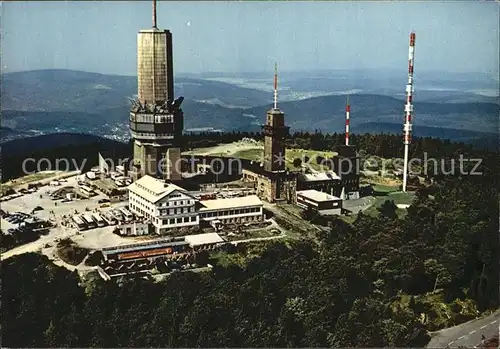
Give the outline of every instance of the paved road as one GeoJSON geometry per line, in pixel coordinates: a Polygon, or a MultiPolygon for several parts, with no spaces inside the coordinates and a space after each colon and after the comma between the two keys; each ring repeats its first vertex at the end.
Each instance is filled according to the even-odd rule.
{"type": "Polygon", "coordinates": [[[284,238],[287,236],[284,234],[281,235],[273,236],[270,237],[254,238],[247,239],[234,241],[229,242],[234,245],[236,245],[240,243],[253,242],[270,240],[284,238]]]}
{"type": "Polygon", "coordinates": [[[499,334],[500,310],[497,310],[496,312],[486,317],[469,321],[463,324],[436,332],[427,346],[427,348],[446,348],[444,347],[456,348],[463,346],[469,348],[474,348],[480,344],[482,336],[483,334],[487,339],[499,334]]]}
{"type": "Polygon", "coordinates": [[[349,210],[354,214],[356,214],[362,211],[366,210],[376,203],[376,199],[372,196],[367,196],[359,199],[353,200],[347,200],[343,201],[343,206],[344,208],[349,210]]]}

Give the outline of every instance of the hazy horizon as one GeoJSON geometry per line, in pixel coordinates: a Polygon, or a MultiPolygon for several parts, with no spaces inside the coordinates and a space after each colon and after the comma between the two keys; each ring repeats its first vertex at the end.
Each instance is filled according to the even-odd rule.
{"type": "MultiPolygon", "coordinates": [[[[228,72],[227,73],[270,71],[277,60],[281,71],[382,69],[407,70],[408,34],[414,29],[416,37],[415,73],[433,70],[454,73],[472,72],[498,76],[498,4],[494,2],[238,2],[173,2],[159,1],[158,6],[158,26],[172,31],[174,40],[174,73],[228,72]]],[[[3,2],[2,72],[46,69],[66,69],[118,75],[136,75],[136,39],[138,30],[151,27],[151,1],[127,2],[51,1],[45,2],[3,2]]]]}
{"type": "MultiPolygon", "coordinates": [[[[292,70],[279,70],[280,74],[306,73],[313,72],[357,72],[355,71],[377,72],[381,74],[384,72],[394,72],[401,76],[401,71],[395,68],[393,69],[388,68],[382,69],[375,68],[359,70],[355,68],[349,69],[314,69],[292,70]]],[[[40,71],[72,71],[93,74],[97,74],[115,76],[121,76],[136,77],[137,73],[135,72],[130,74],[110,73],[93,71],[81,69],[55,68],[40,68],[38,69],[33,69],[9,71],[3,71],[2,74],[10,74],[31,72],[40,71]]],[[[233,72],[231,71],[206,71],[192,72],[186,71],[184,72],[174,71],[174,75],[181,75],[185,76],[192,75],[199,75],[220,74],[229,75],[262,74],[267,74],[274,71],[274,66],[266,70],[244,71],[233,72]]],[[[455,72],[444,70],[432,70],[434,69],[424,70],[420,69],[418,73],[430,74],[434,73],[441,74],[461,76],[466,75],[487,76],[497,81],[500,79],[496,76],[485,72],[471,71],[455,72]]]]}

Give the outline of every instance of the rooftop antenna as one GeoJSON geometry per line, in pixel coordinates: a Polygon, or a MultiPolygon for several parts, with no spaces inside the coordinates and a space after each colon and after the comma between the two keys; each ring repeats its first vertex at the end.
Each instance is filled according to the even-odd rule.
{"type": "Polygon", "coordinates": [[[404,159],[403,180],[403,184],[402,189],[406,193],[408,170],[408,166],[409,146],[411,142],[412,120],[413,107],[412,103],[413,85],[414,60],[415,44],[415,40],[416,36],[414,32],[410,32],[410,37],[409,50],[408,81],[406,88],[405,118],[403,127],[404,133],[404,159]]]}
{"type": "Polygon", "coordinates": [[[348,146],[349,144],[349,133],[350,115],[350,109],[349,98],[349,94],[347,94],[346,108],[346,112],[345,131],[345,145],[348,146]]]}
{"type": "Polygon", "coordinates": [[[278,81],[277,72],[277,63],[275,63],[275,67],[274,82],[274,109],[277,109],[277,85],[278,81]]]}
{"type": "Polygon", "coordinates": [[[156,5],[156,0],[153,0],[152,3],[152,27],[155,29],[157,29],[157,22],[156,5]]]}

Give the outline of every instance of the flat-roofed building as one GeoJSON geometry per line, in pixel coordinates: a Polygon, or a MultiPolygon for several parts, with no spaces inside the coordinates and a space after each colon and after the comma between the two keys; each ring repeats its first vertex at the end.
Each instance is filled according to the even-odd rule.
{"type": "Polygon", "coordinates": [[[325,171],[327,172],[304,173],[298,174],[297,183],[297,188],[299,191],[310,190],[314,189],[320,191],[334,195],[340,196],[342,190],[341,177],[332,171],[325,171]]]}
{"type": "Polygon", "coordinates": [[[168,257],[172,258],[179,255],[185,255],[190,254],[189,243],[182,238],[177,239],[161,239],[126,245],[115,246],[102,249],[103,256],[105,261],[126,261],[146,258],[151,259],[161,257],[168,257]]]}
{"type": "Polygon", "coordinates": [[[195,227],[199,225],[199,216],[196,210],[196,203],[198,200],[192,196],[184,189],[178,186],[147,175],[128,186],[129,196],[129,207],[132,212],[141,214],[152,223],[155,232],[159,234],[165,233],[169,230],[175,228],[195,227]]]}
{"type": "Polygon", "coordinates": [[[336,214],[340,215],[342,211],[342,199],[338,197],[322,192],[313,189],[309,190],[297,191],[297,205],[305,209],[311,209],[321,214],[326,215],[332,215],[336,214]]]}
{"type": "Polygon", "coordinates": [[[201,208],[199,210],[200,220],[207,222],[217,220],[224,224],[241,223],[262,221],[263,217],[263,204],[257,195],[250,195],[250,196],[222,199],[217,199],[200,201],[201,208]]]}
{"type": "Polygon", "coordinates": [[[189,235],[184,237],[185,240],[194,251],[212,249],[214,249],[221,245],[225,243],[226,241],[220,237],[217,233],[207,233],[203,234],[189,235]]]}

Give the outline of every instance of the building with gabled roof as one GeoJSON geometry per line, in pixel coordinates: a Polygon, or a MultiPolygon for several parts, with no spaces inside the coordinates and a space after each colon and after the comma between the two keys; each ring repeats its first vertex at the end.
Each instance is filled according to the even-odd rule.
{"type": "Polygon", "coordinates": [[[165,233],[169,230],[175,228],[186,228],[197,227],[199,224],[199,216],[196,210],[197,199],[192,196],[184,189],[172,183],[167,183],[162,180],[146,175],[130,185],[128,188],[129,194],[129,207],[132,212],[142,214],[145,218],[149,220],[154,227],[154,231],[159,234],[165,233]]]}
{"type": "Polygon", "coordinates": [[[186,190],[174,184],[146,175],[129,186],[129,206],[131,213],[143,215],[152,225],[156,234],[164,234],[172,229],[191,228],[198,227],[201,221],[212,225],[245,223],[263,221],[263,203],[256,195],[235,198],[206,200],[200,201],[186,190]]]}
{"type": "Polygon", "coordinates": [[[133,192],[146,198],[152,202],[155,202],[170,194],[175,191],[186,192],[186,190],[176,185],[171,183],[167,183],[163,180],[152,177],[152,176],[147,175],[142,177],[133,183],[128,187],[129,192],[133,192]]]}

